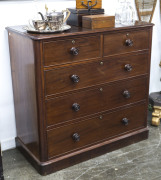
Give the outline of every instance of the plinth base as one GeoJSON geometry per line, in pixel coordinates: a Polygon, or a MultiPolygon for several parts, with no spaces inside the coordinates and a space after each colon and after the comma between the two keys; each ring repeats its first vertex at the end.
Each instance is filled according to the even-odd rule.
{"type": "Polygon", "coordinates": [[[96,145],[94,145],[89,148],[84,149],[81,151],[66,155],[60,158],[52,159],[49,161],[44,162],[40,162],[27,148],[21,141],[19,138],[16,138],[16,143],[17,147],[27,159],[35,168],[41,175],[46,175],[57,171],[68,167],[76,164],[90,159],[99,156],[117,149],[121,148],[148,138],[148,132],[149,132],[147,128],[144,128],[128,134],[126,135],[120,136],[115,138],[96,145]]]}

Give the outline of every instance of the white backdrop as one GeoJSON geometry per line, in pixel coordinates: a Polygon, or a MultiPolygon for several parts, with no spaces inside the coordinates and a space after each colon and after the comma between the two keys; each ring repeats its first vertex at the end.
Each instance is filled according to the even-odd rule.
{"type": "MultiPolygon", "coordinates": [[[[13,97],[11,76],[10,61],[9,57],[8,40],[7,33],[5,29],[6,26],[19,25],[26,24],[30,18],[34,16],[37,11],[44,11],[45,3],[47,3],[48,7],[51,7],[52,9],[61,10],[71,7],[75,7],[75,1],[64,0],[52,1],[44,1],[42,0],[37,2],[31,1],[0,1],[0,86],[0,140],[2,144],[2,150],[6,150],[15,147],[15,143],[14,138],[16,137],[15,118],[14,112],[13,97]]],[[[161,46],[161,28],[159,10],[159,0],[158,2],[154,16],[153,23],[155,23],[154,31],[153,36],[152,61],[151,70],[151,76],[150,91],[152,92],[161,90],[160,76],[161,70],[159,67],[161,46]]],[[[105,10],[106,14],[114,15],[116,6],[117,0],[103,0],[103,7],[105,10]]]]}

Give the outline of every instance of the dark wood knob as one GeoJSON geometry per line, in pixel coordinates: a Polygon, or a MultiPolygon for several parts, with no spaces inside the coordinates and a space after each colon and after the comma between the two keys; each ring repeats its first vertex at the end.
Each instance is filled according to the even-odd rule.
{"type": "Polygon", "coordinates": [[[72,55],[76,56],[80,53],[79,52],[78,48],[74,47],[72,47],[70,51],[72,55]]]}
{"type": "Polygon", "coordinates": [[[129,72],[132,71],[132,66],[130,64],[126,64],[125,66],[125,70],[129,72]]]}
{"type": "Polygon", "coordinates": [[[76,142],[80,141],[80,135],[77,133],[75,133],[72,135],[72,139],[76,142]]]}
{"type": "Polygon", "coordinates": [[[80,110],[80,105],[78,103],[74,103],[72,106],[72,109],[77,112],[78,111],[80,110]]]}
{"type": "Polygon", "coordinates": [[[74,83],[78,83],[80,79],[78,75],[73,75],[72,74],[71,79],[74,83]]]}
{"type": "Polygon", "coordinates": [[[123,117],[122,122],[126,127],[128,125],[129,121],[127,118],[124,118],[123,117]]]}
{"type": "Polygon", "coordinates": [[[127,90],[126,90],[123,92],[123,96],[128,99],[129,98],[131,97],[130,92],[127,90]]]}
{"type": "Polygon", "coordinates": [[[127,39],[125,42],[126,46],[130,46],[129,47],[133,46],[133,41],[131,39],[127,39]]]}

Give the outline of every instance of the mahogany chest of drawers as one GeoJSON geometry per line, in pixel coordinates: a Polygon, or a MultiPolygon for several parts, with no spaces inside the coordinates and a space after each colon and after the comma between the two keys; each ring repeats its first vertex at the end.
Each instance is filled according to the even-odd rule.
{"type": "Polygon", "coordinates": [[[30,34],[24,31],[21,26],[7,28],[8,32],[12,73],[17,133],[16,143],[18,147],[27,158],[33,164],[40,174],[45,175],[86,160],[125,146],[148,138],[147,119],[148,96],[152,32],[152,24],[141,22],[136,22],[135,25],[127,27],[118,27],[93,30],[76,27],[72,27],[70,31],[54,34],[30,34]]]}

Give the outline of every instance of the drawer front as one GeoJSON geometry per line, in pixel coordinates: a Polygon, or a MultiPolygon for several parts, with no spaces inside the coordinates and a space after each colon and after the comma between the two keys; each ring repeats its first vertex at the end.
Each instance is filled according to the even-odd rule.
{"type": "Polygon", "coordinates": [[[74,62],[76,61],[87,60],[94,58],[95,59],[98,57],[100,57],[100,36],[91,36],[89,37],[85,37],[73,39],[61,40],[50,42],[46,42],[43,44],[44,60],[44,66],[46,66],[62,64],[74,62]]]}
{"type": "Polygon", "coordinates": [[[82,88],[116,80],[120,80],[124,78],[127,78],[143,74],[148,73],[148,54],[137,54],[139,55],[126,56],[111,58],[109,58],[106,60],[89,63],[85,63],[83,64],[70,66],[62,68],[56,68],[52,70],[46,71],[45,72],[45,96],[69,91],[76,90],[82,88]]]}
{"type": "Polygon", "coordinates": [[[129,131],[140,128],[146,126],[146,108],[147,110],[146,104],[139,104],[139,105],[107,114],[103,114],[94,118],[88,120],[65,126],[55,129],[50,130],[47,132],[48,148],[48,156],[49,158],[81,148],[85,146],[88,146],[102,140],[111,138],[112,137],[127,133],[129,131]]]}
{"type": "Polygon", "coordinates": [[[135,31],[119,33],[116,33],[104,35],[104,56],[114,55],[117,54],[124,53],[141,50],[149,49],[149,36],[150,38],[149,30],[143,30],[139,31],[135,31]]]}
{"type": "Polygon", "coordinates": [[[107,84],[97,87],[93,88],[93,89],[75,93],[65,96],[52,99],[46,101],[46,116],[47,126],[48,126],[59,123],[78,118],[103,111],[114,108],[118,107],[138,101],[142,100],[146,98],[147,98],[147,87],[148,89],[147,82],[147,78],[143,77],[145,78],[140,78],[122,81],[115,83],[107,84]]]}

